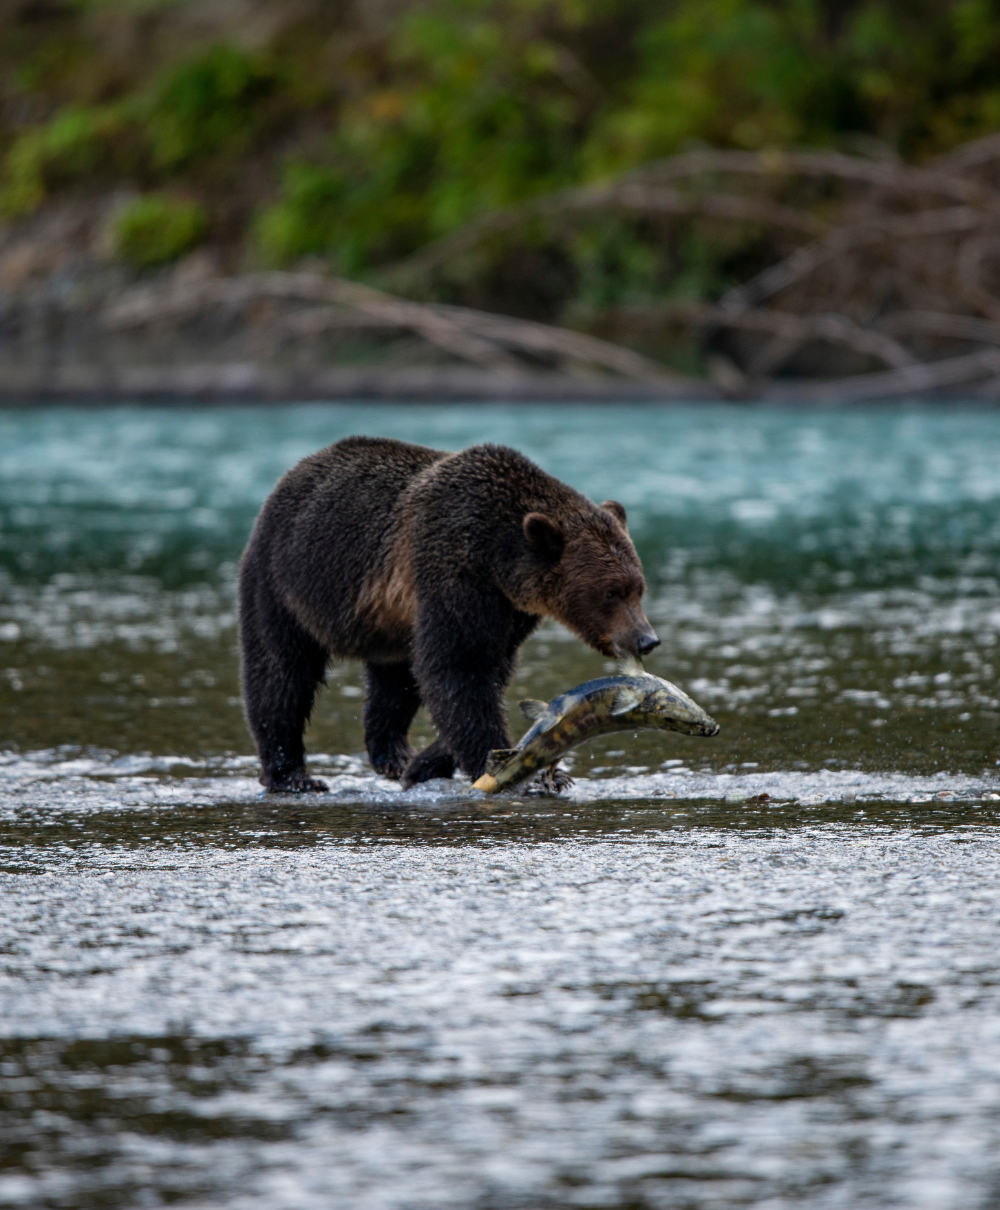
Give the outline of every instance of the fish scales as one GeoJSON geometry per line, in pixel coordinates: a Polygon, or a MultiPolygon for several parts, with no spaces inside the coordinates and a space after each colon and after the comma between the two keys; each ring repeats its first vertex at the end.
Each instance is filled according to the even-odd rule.
{"type": "Polygon", "coordinates": [[[708,737],[719,733],[719,724],[685,693],[669,682],[644,672],[636,674],[599,678],[582,684],[548,702],[521,702],[522,709],[534,722],[515,748],[496,750],[490,754],[486,772],[474,783],[474,787],[491,793],[518,784],[542,770],[553,770],[559,759],[570,749],[599,735],[636,729],[661,729],[708,737]]]}

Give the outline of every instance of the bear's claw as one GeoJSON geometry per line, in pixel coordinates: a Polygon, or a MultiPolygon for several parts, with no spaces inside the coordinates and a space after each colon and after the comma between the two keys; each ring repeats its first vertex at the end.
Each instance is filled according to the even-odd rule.
{"type": "Polygon", "coordinates": [[[268,792],[275,793],[326,793],[329,788],[326,782],[308,776],[303,769],[277,780],[263,773],[259,780],[268,792]]]}
{"type": "Polygon", "coordinates": [[[401,777],[402,789],[407,790],[418,783],[437,778],[452,778],[456,768],[455,759],[439,737],[430,745],[411,760],[401,777]]]}
{"type": "Polygon", "coordinates": [[[416,754],[415,750],[408,745],[404,745],[391,752],[370,757],[370,762],[375,772],[379,775],[390,780],[399,781],[403,776],[404,772],[416,754]]]}
{"type": "Polygon", "coordinates": [[[535,785],[545,793],[552,794],[558,794],[573,786],[573,779],[566,773],[553,765],[543,770],[535,780],[535,785]]]}

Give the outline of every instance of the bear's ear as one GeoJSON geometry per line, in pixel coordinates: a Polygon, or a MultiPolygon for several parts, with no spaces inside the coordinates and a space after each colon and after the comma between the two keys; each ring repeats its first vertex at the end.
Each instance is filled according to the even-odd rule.
{"type": "Polygon", "coordinates": [[[599,507],[615,516],[623,527],[627,529],[627,514],[622,504],[614,500],[605,500],[599,507]]]}
{"type": "Polygon", "coordinates": [[[530,548],[537,554],[553,564],[557,562],[561,556],[565,545],[562,531],[558,524],[542,513],[533,512],[526,515],[523,522],[523,531],[530,548]]]}

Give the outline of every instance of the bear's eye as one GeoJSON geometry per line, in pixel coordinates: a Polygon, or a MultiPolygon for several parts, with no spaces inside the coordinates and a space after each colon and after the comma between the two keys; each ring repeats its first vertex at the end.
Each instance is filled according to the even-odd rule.
{"type": "Polygon", "coordinates": [[[619,599],[619,592],[615,589],[609,589],[604,596],[608,604],[613,603],[619,599]]]}

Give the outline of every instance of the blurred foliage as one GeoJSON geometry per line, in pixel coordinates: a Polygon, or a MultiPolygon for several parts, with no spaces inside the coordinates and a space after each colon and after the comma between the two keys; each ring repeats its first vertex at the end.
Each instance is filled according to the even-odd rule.
{"type": "Polygon", "coordinates": [[[209,189],[213,177],[237,181],[259,138],[265,140],[278,119],[285,117],[296,99],[267,60],[221,43],[162,73],[149,87],[102,104],[61,106],[47,121],[29,125],[8,142],[0,195],[0,210],[9,215],[29,214],[45,200],[72,186],[124,180],[146,184],[182,181],[209,189]]]}
{"type": "Polygon", "coordinates": [[[0,211],[11,215],[26,214],[37,208],[51,192],[80,178],[93,175],[101,164],[111,159],[114,139],[119,123],[113,111],[69,105],[57,112],[48,122],[30,128],[15,139],[7,154],[3,184],[0,190],[0,211]]]}
{"type": "Polygon", "coordinates": [[[200,202],[157,195],[147,195],[127,204],[116,216],[114,224],[114,241],[117,252],[124,261],[138,268],[149,268],[171,262],[197,245],[205,233],[207,218],[205,208],[200,202]]]}
{"type": "MultiPolygon", "coordinates": [[[[596,179],[689,147],[833,146],[919,160],[1000,127],[1000,0],[382,0],[381,4],[219,0],[24,0],[0,8],[0,208],[9,215],[28,215],[47,199],[124,184],[144,190],[176,190],[203,203],[214,235],[237,261],[288,264],[305,255],[324,256],[342,274],[371,275],[477,215],[561,187],[596,179]]],[[[673,225],[602,218],[556,233],[542,224],[492,243],[431,285],[438,296],[553,318],[639,297],[710,297],[769,252],[757,232],[724,233],[703,222],[673,225]]]]}
{"type": "Polygon", "coordinates": [[[278,73],[264,62],[227,45],[218,45],[168,74],[154,87],[146,101],[135,106],[135,117],[149,140],[149,155],[152,166],[166,171],[177,170],[226,149],[237,156],[249,150],[254,136],[260,132],[262,106],[280,87],[278,73]]]}

